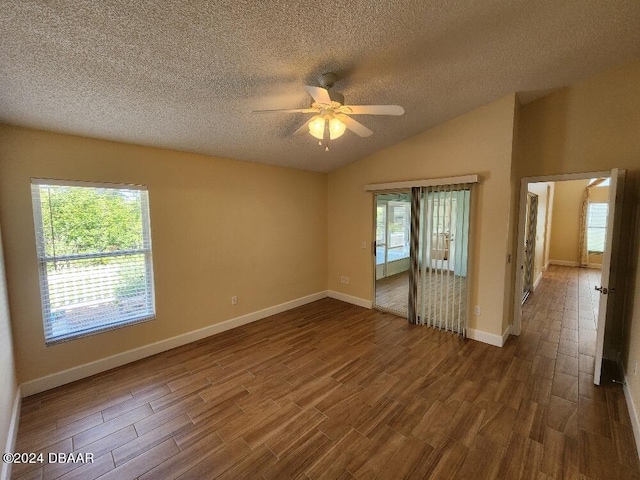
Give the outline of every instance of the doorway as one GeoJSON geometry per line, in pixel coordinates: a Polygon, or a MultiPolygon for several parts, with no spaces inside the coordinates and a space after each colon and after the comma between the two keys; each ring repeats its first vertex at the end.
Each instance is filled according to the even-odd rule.
{"type": "Polygon", "coordinates": [[[615,359],[617,351],[605,351],[605,329],[611,328],[615,287],[620,225],[620,216],[624,171],[614,169],[613,171],[522,179],[520,199],[520,221],[518,230],[516,291],[533,300],[524,305],[518,294],[514,300],[514,321],[512,333],[519,335],[522,329],[523,309],[525,321],[544,322],[544,309],[552,299],[556,306],[546,315],[555,319],[555,324],[562,325],[561,347],[570,350],[570,338],[580,343],[580,355],[593,360],[593,383],[600,384],[603,358],[615,359]],[[549,289],[549,283],[560,277],[573,279],[565,290],[566,296],[560,309],[556,308],[559,289],[549,289]],[[536,287],[544,276],[545,291],[536,293],[536,287]],[[532,235],[532,222],[537,224],[537,233],[532,235]],[[532,193],[538,194],[538,201],[533,200],[532,193]],[[586,345],[583,339],[588,339],[591,345],[586,345]],[[537,202],[536,212],[531,206],[537,202]],[[541,307],[543,311],[530,312],[541,307]]]}

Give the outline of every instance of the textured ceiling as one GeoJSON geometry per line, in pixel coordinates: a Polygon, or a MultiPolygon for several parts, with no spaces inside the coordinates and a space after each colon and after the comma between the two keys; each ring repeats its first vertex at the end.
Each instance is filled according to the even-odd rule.
{"type": "Polygon", "coordinates": [[[0,11],[0,122],[80,135],[320,171],[330,171],[516,90],[528,99],[640,56],[640,2],[636,0],[556,0],[446,1],[426,0],[394,1],[302,2],[281,0],[185,1],[178,2],[137,0],[53,1],[2,0],[0,11]],[[320,72],[334,71],[340,79],[335,86],[351,104],[401,104],[407,112],[403,117],[358,116],[358,120],[375,132],[371,138],[360,138],[350,132],[332,143],[328,153],[310,135],[291,136],[308,115],[251,115],[250,110],[307,107],[311,100],[302,85],[316,85],[320,72]]]}

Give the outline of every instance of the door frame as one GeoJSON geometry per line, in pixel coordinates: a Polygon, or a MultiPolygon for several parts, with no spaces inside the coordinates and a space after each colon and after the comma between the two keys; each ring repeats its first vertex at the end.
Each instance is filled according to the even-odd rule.
{"type": "MultiPolygon", "coordinates": [[[[401,312],[378,305],[376,301],[376,279],[377,265],[376,261],[377,221],[377,196],[382,195],[399,194],[404,195],[408,194],[411,195],[411,188],[396,188],[398,189],[382,190],[378,190],[372,191],[373,195],[373,203],[372,213],[373,219],[371,249],[372,247],[372,263],[373,267],[372,292],[372,308],[384,312],[389,313],[406,318],[408,316],[401,312]]],[[[388,231],[388,217],[385,227],[388,231]]],[[[387,218],[388,216],[388,208],[387,210],[387,218]]]]}
{"type": "Polygon", "coordinates": [[[522,313],[522,295],[524,280],[523,273],[520,267],[524,261],[524,249],[526,202],[529,183],[554,182],[589,179],[594,178],[611,176],[612,170],[601,171],[541,176],[529,177],[523,177],[520,181],[519,206],[516,262],[515,266],[516,273],[515,290],[513,306],[513,320],[510,333],[514,335],[520,335],[521,331],[522,313]]]}

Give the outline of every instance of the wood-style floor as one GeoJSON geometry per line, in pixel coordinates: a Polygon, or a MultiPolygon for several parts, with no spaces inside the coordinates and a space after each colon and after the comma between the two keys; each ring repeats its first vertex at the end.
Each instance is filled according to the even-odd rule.
{"type": "Polygon", "coordinates": [[[392,310],[401,315],[407,316],[408,310],[409,273],[409,272],[405,271],[394,275],[376,280],[375,291],[375,300],[376,306],[392,310]]]}
{"type": "MultiPolygon", "coordinates": [[[[426,304],[430,306],[429,310],[435,312],[447,309],[446,303],[450,301],[450,306],[464,318],[466,310],[466,301],[461,300],[466,298],[466,277],[456,276],[451,271],[428,272],[425,293],[426,298],[426,304]]],[[[408,312],[409,272],[405,271],[394,275],[376,280],[376,307],[387,309],[406,317],[408,312]]],[[[422,283],[420,278],[418,285],[418,301],[420,301],[422,283]]],[[[450,318],[456,316],[452,313],[450,318]]],[[[437,319],[433,318],[435,324],[437,319]]]]}
{"type": "Polygon", "coordinates": [[[594,336],[589,271],[553,266],[525,307],[524,332],[498,348],[410,324],[398,317],[327,299],[23,400],[17,451],[94,452],[97,461],[87,465],[15,465],[13,478],[118,479],[316,479],[320,478],[439,479],[640,479],[639,464],[622,387],[605,380],[603,388],[592,385],[594,336]]]}

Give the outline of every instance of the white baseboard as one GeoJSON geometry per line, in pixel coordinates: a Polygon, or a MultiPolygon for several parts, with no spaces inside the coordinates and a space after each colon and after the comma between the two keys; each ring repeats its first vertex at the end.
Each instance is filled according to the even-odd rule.
{"type": "Polygon", "coordinates": [[[499,347],[502,347],[506,341],[510,333],[511,326],[509,325],[502,335],[490,334],[490,333],[475,329],[467,328],[467,337],[473,340],[499,347]]]}
{"type": "Polygon", "coordinates": [[[193,331],[101,359],[23,383],[21,387],[23,397],[35,394],[84,378],[172,349],[228,330],[254,322],[261,319],[328,297],[328,291],[323,291],[300,298],[212,325],[193,331]]]}
{"type": "Polygon", "coordinates": [[[340,292],[329,290],[328,295],[329,297],[359,306],[369,309],[373,308],[372,307],[372,300],[367,300],[357,297],[346,294],[340,292]]]}
{"type": "Polygon", "coordinates": [[[581,263],[573,261],[558,260],[550,259],[549,262],[550,265],[566,266],[575,267],[579,267],[581,263]]]}
{"type": "Polygon", "coordinates": [[[512,330],[512,326],[511,325],[507,325],[507,327],[503,333],[502,336],[502,345],[500,346],[504,346],[510,335],[512,330]]]}
{"type": "Polygon", "coordinates": [[[534,292],[537,288],[542,278],[542,271],[538,276],[534,282],[533,286],[533,290],[534,292]]]}
{"type": "Polygon", "coordinates": [[[623,389],[624,393],[630,416],[637,452],[640,457],[640,424],[638,418],[638,413],[630,391],[628,385],[626,374],[623,369],[623,380],[624,378],[623,389]]]}
{"type": "MultiPolygon", "coordinates": [[[[566,266],[573,267],[577,267],[581,266],[580,262],[569,261],[561,260],[550,260],[549,263],[551,265],[566,266]]],[[[597,263],[588,263],[586,266],[590,268],[602,269],[602,265],[597,263]]]]}
{"type": "MultiPolygon", "coordinates": [[[[6,441],[5,451],[1,453],[14,453],[18,431],[18,427],[21,407],[21,387],[18,385],[14,399],[10,423],[6,441]]],[[[0,470],[0,480],[9,480],[11,476],[11,463],[2,462],[0,470]]]]}

